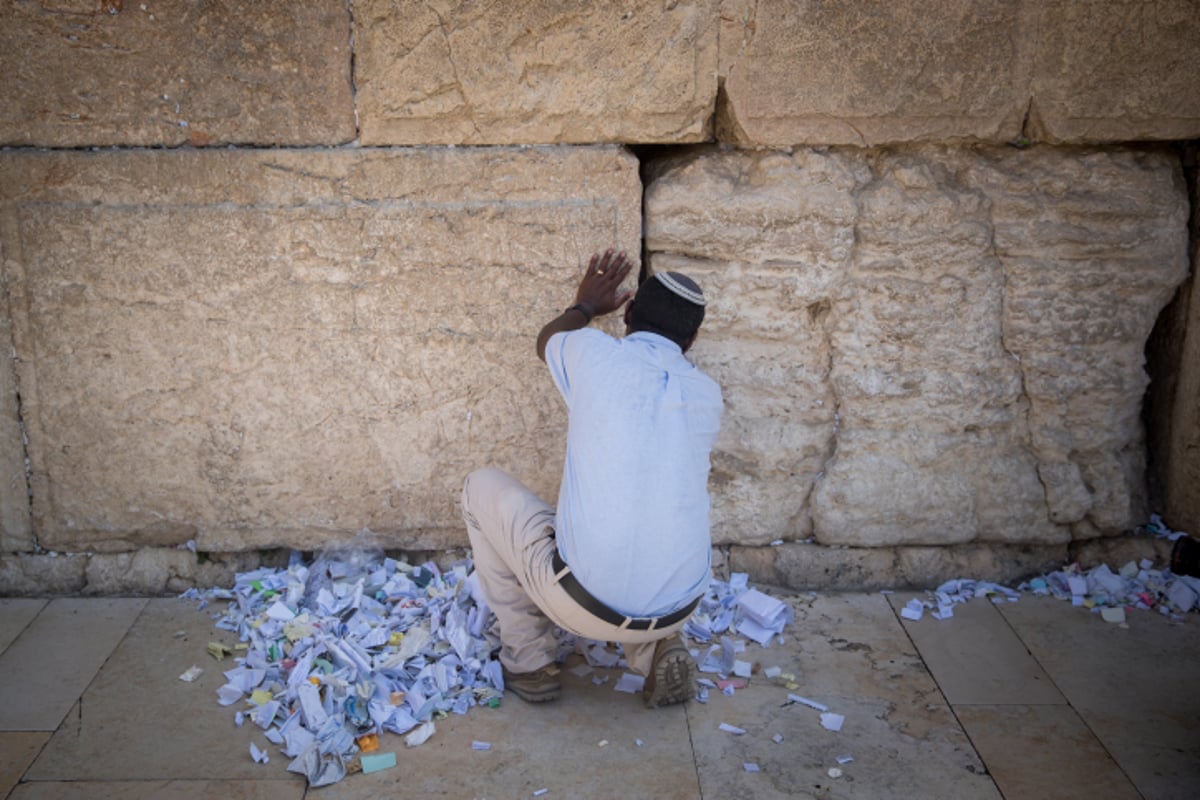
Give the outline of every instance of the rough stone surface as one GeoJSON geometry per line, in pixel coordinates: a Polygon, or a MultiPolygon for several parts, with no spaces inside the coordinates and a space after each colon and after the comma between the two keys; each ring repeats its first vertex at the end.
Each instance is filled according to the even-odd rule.
{"type": "Polygon", "coordinates": [[[1196,280],[1196,269],[1200,262],[1200,171],[1197,167],[1197,148],[1192,147],[1188,155],[1192,209],[1192,274],[1183,286],[1156,329],[1157,345],[1148,349],[1155,360],[1155,376],[1163,384],[1160,388],[1152,385],[1150,397],[1155,475],[1162,502],[1161,510],[1169,526],[1200,537],[1200,280],[1196,280]]]}
{"type": "Polygon", "coordinates": [[[77,595],[86,584],[85,574],[88,558],[86,554],[57,555],[24,553],[0,554],[0,595],[9,596],[43,597],[61,595],[77,595]]]}
{"type": "Polygon", "coordinates": [[[954,578],[981,578],[1014,584],[1022,579],[1061,568],[1068,559],[1068,548],[1063,545],[964,545],[920,547],[828,547],[810,543],[787,543],[772,547],[745,547],[736,545],[730,548],[730,567],[732,571],[747,572],[752,580],[799,590],[843,590],[848,586],[860,591],[884,589],[930,589],[954,578]]]}
{"type": "Polygon", "coordinates": [[[897,555],[894,548],[863,548],[827,547],[814,544],[788,543],[772,547],[747,547],[735,545],[730,548],[729,571],[748,573],[752,581],[801,590],[839,589],[853,585],[864,592],[897,586],[897,555]]]}
{"type": "Polygon", "coordinates": [[[722,6],[720,68],[725,94],[717,119],[717,139],[743,145],[847,144],[870,145],[904,141],[959,140],[1009,141],[1019,137],[1028,101],[1029,68],[1036,35],[1029,23],[1029,4],[994,0],[943,0],[935,5],[854,0],[815,3],[792,0],[727,0],[722,6]]]}
{"type": "Polygon", "coordinates": [[[710,151],[669,158],[653,168],[645,202],[651,269],[682,269],[700,279],[714,300],[693,357],[723,384],[728,406],[714,461],[714,522],[717,541],[757,544],[781,537],[855,546],[938,545],[975,541],[1052,544],[1130,529],[1145,520],[1140,402],[1146,385],[1142,349],[1156,315],[1186,273],[1186,197],[1176,157],[1167,151],[923,148],[889,150],[799,150],[792,154],[710,151]]]}
{"type": "Polygon", "coordinates": [[[1115,570],[1131,561],[1139,562],[1143,559],[1149,559],[1159,568],[1166,568],[1169,564],[1173,541],[1164,537],[1141,535],[1126,535],[1115,537],[1083,540],[1071,543],[1068,562],[1078,562],[1082,568],[1089,569],[1103,564],[1108,565],[1115,570]]]}
{"type": "MultiPolygon", "coordinates": [[[[32,532],[25,464],[25,455],[15,368],[9,359],[0,364],[0,553],[32,550],[34,545],[32,532]]],[[[11,317],[6,311],[0,311],[0,348],[12,353],[11,317]]],[[[0,240],[0,260],[4,257],[4,245],[0,240]]],[[[0,309],[6,308],[0,299],[0,309]]]]}
{"type": "Polygon", "coordinates": [[[239,143],[287,145],[341,144],[355,138],[354,104],[351,81],[350,17],[346,0],[308,0],[302,3],[263,3],[252,0],[222,0],[205,3],[140,3],[118,0],[21,0],[0,5],[0,125],[1,144],[70,147],[92,145],[161,145],[239,143]]]}
{"type": "Polygon", "coordinates": [[[93,554],[88,558],[82,595],[114,596],[178,594],[191,587],[233,586],[236,573],[252,570],[260,566],[263,559],[255,551],[199,557],[186,549],[143,548],[137,551],[111,554],[93,554]]]}
{"type": "Polygon", "coordinates": [[[1070,0],[1049,0],[1039,3],[1037,29],[1038,45],[1033,77],[1028,135],[1037,140],[1053,142],[1096,142],[1187,139],[1200,137],[1200,83],[1195,78],[1200,65],[1200,8],[1194,0],[1158,0],[1152,3],[1104,0],[1081,3],[1070,0]]]}
{"type": "Polygon", "coordinates": [[[0,226],[32,465],[35,534],[46,549],[107,551],[172,546],[193,538],[202,552],[282,546],[312,549],[353,538],[361,543],[416,549],[466,543],[458,511],[461,483],[468,470],[490,464],[513,471],[549,499],[557,495],[565,425],[562,403],[532,350],[539,326],[568,304],[588,254],[608,246],[639,252],[640,190],[637,160],[617,147],[449,150],[235,151],[11,153],[0,156],[0,226]]]}
{"type": "Polygon", "coordinates": [[[428,3],[411,0],[359,0],[355,4],[357,100],[363,144],[501,143],[697,142],[707,138],[717,87],[717,0],[635,0],[621,4],[564,2],[479,4],[453,0],[428,3]]]}

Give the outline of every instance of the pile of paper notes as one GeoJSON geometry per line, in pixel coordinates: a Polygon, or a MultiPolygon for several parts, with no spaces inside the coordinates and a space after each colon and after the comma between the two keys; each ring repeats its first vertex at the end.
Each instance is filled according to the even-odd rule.
{"type": "Polygon", "coordinates": [[[1105,564],[1084,572],[1076,565],[1024,583],[1018,588],[1040,595],[1048,595],[1070,600],[1074,605],[1102,611],[1106,608],[1125,607],[1141,609],[1153,609],[1164,615],[1185,613],[1197,607],[1200,596],[1200,579],[1184,575],[1176,575],[1167,570],[1153,570],[1151,561],[1143,559],[1140,563],[1129,562],[1115,573],[1105,564]]]}
{"type": "Polygon", "coordinates": [[[962,579],[949,580],[933,591],[931,599],[911,599],[901,610],[901,616],[912,621],[919,621],[927,608],[937,620],[953,617],[953,606],[975,597],[988,597],[994,602],[1016,602],[1022,592],[1059,598],[1102,615],[1108,621],[1123,622],[1123,615],[1110,610],[1130,608],[1154,611],[1172,617],[1200,608],[1200,579],[1151,568],[1153,563],[1144,558],[1139,562],[1129,562],[1116,572],[1104,564],[1085,571],[1076,564],[1020,584],[1016,590],[991,582],[962,579]]]}
{"type": "Polygon", "coordinates": [[[216,627],[236,633],[246,645],[217,694],[221,705],[238,706],[235,722],[251,721],[292,760],[287,769],[306,775],[312,786],[328,785],[345,777],[347,759],[359,750],[358,739],[384,731],[406,734],[408,746],[418,745],[434,733],[434,718],[450,713],[465,714],[473,705],[496,704],[503,691],[500,664],[489,656],[494,646],[483,634],[490,611],[478,597],[466,561],[442,573],[434,563],[415,566],[358,552],[326,555],[307,566],[296,554],[286,569],[265,568],[238,575],[233,589],[192,590],[183,596],[209,601],[222,598],[231,601],[216,627]]]}
{"type": "MultiPolygon", "coordinates": [[[[305,775],[312,786],[324,786],[345,778],[348,763],[383,731],[404,734],[407,747],[418,746],[435,733],[435,719],[450,713],[464,714],[475,705],[497,705],[504,689],[500,665],[492,656],[499,643],[487,631],[494,617],[478,590],[469,560],[442,571],[432,562],[415,567],[378,554],[349,550],[324,554],[309,565],[295,553],[286,569],[264,568],[237,575],[233,589],[190,590],[184,596],[202,601],[229,600],[228,608],[216,616],[217,627],[237,634],[243,643],[234,649],[212,642],[208,652],[219,660],[234,655],[218,693],[218,703],[236,707],[235,724],[253,723],[291,760],[288,769],[305,775]]],[[[683,632],[705,644],[718,637],[722,643],[698,659],[706,671],[750,677],[750,664],[734,658],[746,645],[725,635],[738,633],[766,646],[794,619],[790,605],[749,587],[747,575],[738,573],[728,583],[715,579],[683,632]]],[[[624,666],[624,658],[604,644],[567,635],[560,638],[560,658],[577,651],[586,658],[586,669],[624,666]]],[[[616,691],[639,692],[642,685],[640,676],[625,675],[613,686],[616,691]]],[[[363,771],[381,769],[372,757],[360,760],[363,771]]],[[[254,746],[250,756],[263,764],[270,755],[254,746]]]]}

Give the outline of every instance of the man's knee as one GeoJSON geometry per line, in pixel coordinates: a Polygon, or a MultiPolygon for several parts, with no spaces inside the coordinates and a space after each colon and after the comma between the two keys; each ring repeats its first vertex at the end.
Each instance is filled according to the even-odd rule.
{"type": "Polygon", "coordinates": [[[470,527],[474,518],[471,509],[479,507],[484,498],[494,497],[496,492],[503,486],[511,482],[510,476],[501,470],[489,466],[472,471],[465,479],[461,497],[461,507],[464,519],[470,527]]]}
{"type": "Polygon", "coordinates": [[[464,505],[471,494],[486,491],[508,477],[506,473],[498,469],[490,467],[473,470],[465,479],[462,494],[464,505]]]}

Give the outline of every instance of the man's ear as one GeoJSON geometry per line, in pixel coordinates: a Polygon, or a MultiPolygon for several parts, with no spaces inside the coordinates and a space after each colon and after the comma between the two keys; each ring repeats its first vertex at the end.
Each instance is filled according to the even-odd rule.
{"type": "Polygon", "coordinates": [[[681,349],[682,353],[686,353],[692,346],[696,340],[698,334],[698,330],[694,333],[684,342],[681,349]]]}

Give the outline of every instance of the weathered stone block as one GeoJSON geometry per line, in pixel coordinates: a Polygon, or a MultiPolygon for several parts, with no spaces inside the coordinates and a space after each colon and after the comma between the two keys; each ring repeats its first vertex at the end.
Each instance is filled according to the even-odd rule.
{"type": "Polygon", "coordinates": [[[134,596],[178,594],[192,587],[232,587],[237,573],[258,568],[260,559],[256,552],[226,554],[212,559],[200,559],[189,550],[147,547],[131,552],[92,555],[88,558],[85,573],[85,583],[80,592],[85,595],[108,596],[115,595],[134,596]]]}
{"type": "Polygon", "coordinates": [[[1173,544],[1172,540],[1166,538],[1146,535],[1124,535],[1110,538],[1082,540],[1070,544],[1070,561],[1079,563],[1083,569],[1090,569],[1103,564],[1110,566],[1114,571],[1131,561],[1140,563],[1141,559],[1147,559],[1154,563],[1156,569],[1164,569],[1168,567],[1173,544]]]}
{"type": "Polygon", "coordinates": [[[640,190],[637,160],[618,148],[451,150],[231,151],[12,153],[0,157],[0,218],[33,473],[35,531],[45,548],[107,550],[170,546],[193,538],[204,552],[274,546],[317,549],[366,528],[360,541],[418,550],[466,542],[457,511],[461,480],[471,468],[490,464],[513,471],[548,498],[556,498],[565,429],[563,406],[533,349],[539,326],[568,304],[589,252],[611,246],[639,252],[640,190]]]}
{"type": "Polygon", "coordinates": [[[161,145],[237,143],[296,145],[338,144],[355,139],[354,101],[351,82],[350,15],[345,0],[311,0],[300,3],[263,3],[250,0],[225,0],[213,3],[136,3],[117,0],[22,0],[0,5],[0,71],[6,78],[0,86],[0,144],[68,147],[92,145],[161,145]]]}
{"type": "Polygon", "coordinates": [[[1103,150],[1059,150],[1039,148],[1020,154],[995,152],[977,162],[970,181],[989,197],[993,206],[994,248],[1005,270],[1004,347],[1019,360],[1028,413],[1031,452],[1036,456],[1053,522],[1071,525],[1074,538],[1121,533],[1146,521],[1144,438],[1140,414],[1148,379],[1144,369],[1145,343],[1157,317],[1187,273],[1187,195],[1178,159],[1171,151],[1103,150]]]}
{"type": "Polygon", "coordinates": [[[730,547],[730,571],[748,573],[752,581],[807,591],[820,590],[848,590],[871,591],[886,588],[894,588],[897,584],[897,555],[893,548],[849,548],[790,543],[773,547],[730,547]]]}
{"type": "Polygon", "coordinates": [[[679,270],[699,280],[711,302],[693,356],[723,388],[726,410],[712,471],[714,537],[717,542],[766,543],[782,535],[805,537],[811,530],[807,494],[829,458],[837,425],[836,406],[829,382],[829,299],[851,255],[856,211],[852,193],[862,167],[844,155],[803,152],[790,156],[782,154],[686,156],[657,164],[646,194],[646,234],[652,270],[679,270]]]}
{"type": "Polygon", "coordinates": [[[726,388],[727,413],[714,458],[714,524],[718,542],[752,543],[813,535],[822,544],[866,546],[946,544],[975,541],[1046,544],[1126,530],[1144,520],[1143,447],[1138,411],[1145,383],[1141,351],[1155,316],[1186,273],[1186,199],[1176,159],[1168,152],[920,148],[891,151],[799,151],[793,154],[710,151],[672,158],[652,170],[645,203],[651,267],[689,270],[710,287],[711,316],[693,354],[726,388]]]}
{"type": "Polygon", "coordinates": [[[461,144],[641,142],[694,142],[706,139],[717,87],[717,0],[636,0],[621,4],[562,2],[481,4],[450,0],[429,3],[412,0],[361,0],[355,3],[357,101],[363,144],[461,144]]]}
{"type": "Polygon", "coordinates": [[[933,589],[948,580],[959,578],[986,579],[1015,585],[1020,580],[1061,568],[1068,558],[1067,545],[1027,546],[992,544],[971,544],[935,547],[827,547],[815,544],[787,543],[773,547],[751,547],[733,546],[730,550],[731,569],[748,573],[753,580],[802,591],[817,590],[869,591],[881,589],[933,589]]]}
{"type": "Polygon", "coordinates": [[[39,597],[78,594],[84,586],[88,556],[84,554],[56,555],[24,553],[0,554],[0,595],[39,597]]]}
{"type": "Polygon", "coordinates": [[[897,585],[915,589],[934,589],[946,581],[960,578],[988,580],[1014,586],[1022,580],[1060,569],[1069,561],[1067,545],[1033,545],[966,544],[947,547],[897,547],[898,569],[897,585]]]}
{"type": "MultiPolygon", "coordinates": [[[[0,363],[0,553],[30,551],[34,549],[25,465],[24,433],[21,425],[15,369],[13,363],[0,363]]],[[[0,304],[0,347],[12,348],[11,318],[4,306],[0,304]]],[[[0,242],[0,263],[4,257],[4,247],[0,242]]]]}
{"type": "Polygon", "coordinates": [[[725,92],[717,120],[717,139],[743,145],[853,144],[864,145],[923,140],[960,140],[1011,141],[1019,136],[1028,100],[1029,69],[1036,38],[1027,4],[995,0],[944,0],[933,5],[854,0],[815,3],[792,0],[726,0],[722,4],[720,70],[725,92]]]}
{"type": "Polygon", "coordinates": [[[1061,143],[1191,139],[1200,137],[1200,83],[1195,79],[1200,66],[1200,8],[1194,0],[1161,0],[1151,3],[1122,0],[1051,0],[1039,4],[1037,27],[1038,45],[1033,75],[1028,135],[1037,140],[1061,143]]]}

